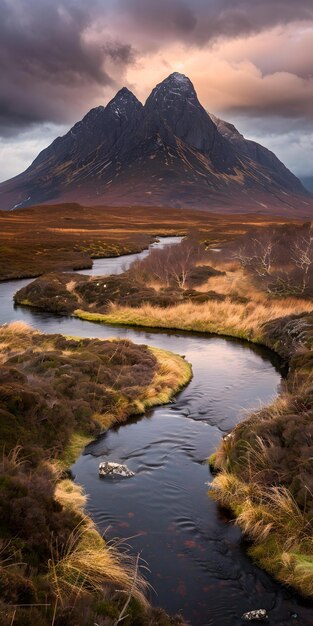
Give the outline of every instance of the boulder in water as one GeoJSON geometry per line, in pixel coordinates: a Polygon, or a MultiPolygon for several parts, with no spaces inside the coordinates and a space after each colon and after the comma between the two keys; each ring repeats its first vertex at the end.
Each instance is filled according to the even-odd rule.
{"type": "Polygon", "coordinates": [[[99,473],[100,477],[110,476],[129,477],[135,476],[133,472],[126,467],[128,466],[115,462],[111,462],[107,461],[99,463],[99,473]]]}
{"type": "Polygon", "coordinates": [[[255,610],[249,611],[243,614],[241,618],[243,622],[256,622],[254,621],[264,622],[268,620],[268,615],[266,609],[259,609],[255,610]]]}

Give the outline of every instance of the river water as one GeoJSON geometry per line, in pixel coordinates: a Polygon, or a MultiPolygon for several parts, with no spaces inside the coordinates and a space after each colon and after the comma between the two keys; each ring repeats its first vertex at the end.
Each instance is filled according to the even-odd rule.
{"type": "MultiPolygon", "coordinates": [[[[154,409],[143,417],[130,420],[124,425],[113,429],[88,446],[72,468],[76,481],[83,485],[88,495],[88,511],[107,538],[125,539],[133,555],[139,553],[151,571],[145,573],[152,587],[150,600],[172,613],[181,611],[193,626],[234,626],[241,624],[241,615],[248,610],[266,608],[269,612],[271,624],[279,626],[313,624],[313,610],[311,605],[271,579],[267,574],[252,564],[245,552],[240,531],[231,522],[228,516],[207,495],[207,484],[212,478],[205,459],[215,450],[222,435],[244,417],[246,411],[269,402],[277,395],[281,381],[280,360],[268,350],[239,341],[206,335],[126,328],[95,324],[20,307],[14,307],[12,298],[15,291],[31,281],[19,280],[0,284],[0,323],[20,319],[45,332],[105,338],[125,337],[137,343],[152,345],[185,355],[193,369],[193,379],[172,404],[154,409]],[[132,479],[99,479],[98,463],[106,459],[123,462],[136,473],[132,479]]],[[[114,259],[95,260],[93,270],[86,270],[84,274],[95,275],[121,272],[138,254],[114,259]]],[[[169,241],[161,238],[159,245],[166,245],[169,241]]]]}

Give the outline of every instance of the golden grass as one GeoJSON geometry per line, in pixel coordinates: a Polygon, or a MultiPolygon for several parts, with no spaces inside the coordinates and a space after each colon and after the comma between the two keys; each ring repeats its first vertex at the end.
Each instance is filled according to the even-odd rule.
{"type": "Polygon", "coordinates": [[[305,512],[301,511],[288,489],[281,487],[270,487],[266,489],[255,483],[243,483],[234,474],[224,471],[214,478],[209,495],[225,506],[233,511],[236,516],[236,523],[253,543],[248,552],[255,561],[283,583],[290,584],[303,594],[309,596],[313,595],[313,549],[312,528],[308,521],[305,512]]]}
{"type": "MultiPolygon", "coordinates": [[[[108,544],[98,532],[90,518],[85,518],[71,534],[67,544],[60,550],[54,549],[48,564],[48,577],[53,587],[56,598],[62,606],[75,603],[80,597],[87,594],[102,593],[107,585],[113,586],[114,590],[118,590],[123,593],[127,593],[138,600],[143,607],[147,607],[148,603],[145,596],[145,592],[148,586],[141,574],[137,570],[135,558],[129,557],[126,553],[122,554],[113,543],[108,544]]],[[[72,508],[71,504],[67,505],[72,508]]]]}
{"type": "Polygon", "coordinates": [[[28,333],[31,334],[39,331],[37,331],[28,324],[22,321],[15,321],[8,324],[4,325],[4,327],[6,334],[15,335],[28,333]]]}
{"type": "Polygon", "coordinates": [[[65,479],[60,481],[56,484],[55,493],[55,499],[63,506],[69,509],[76,511],[83,512],[85,508],[87,500],[87,497],[84,491],[83,487],[75,483],[69,479],[65,479]]]}
{"type": "Polygon", "coordinates": [[[135,308],[119,306],[112,304],[107,314],[92,313],[78,309],[74,312],[75,316],[85,320],[102,323],[165,328],[202,332],[234,336],[257,342],[261,340],[261,326],[265,323],[289,315],[313,311],[313,303],[308,300],[300,300],[292,298],[284,299],[266,299],[262,302],[251,302],[247,304],[235,303],[228,299],[222,302],[212,301],[201,304],[195,304],[188,302],[164,309],[148,304],[135,308]]]}
{"type": "Polygon", "coordinates": [[[48,564],[48,577],[53,586],[57,602],[63,606],[75,603],[83,595],[87,594],[102,593],[108,585],[113,586],[114,591],[119,590],[137,599],[142,607],[147,607],[148,603],[145,596],[148,585],[138,569],[136,559],[127,554],[116,541],[107,543],[97,530],[94,523],[84,512],[87,498],[83,488],[68,479],[57,482],[55,490],[55,499],[64,507],[72,512],[80,515],[81,521],[71,534],[67,543],[61,548],[54,548],[48,564]]]}
{"type": "Polygon", "coordinates": [[[168,403],[172,397],[186,385],[187,385],[192,376],[192,370],[190,364],[180,356],[168,351],[153,347],[149,347],[157,359],[158,364],[158,368],[154,376],[151,386],[147,391],[144,401],[145,408],[150,408],[155,405],[168,403]]]}
{"type": "MultiPolygon", "coordinates": [[[[263,302],[267,300],[265,292],[258,289],[253,285],[248,274],[242,269],[235,269],[229,270],[228,267],[225,275],[218,276],[214,276],[208,279],[206,283],[197,289],[197,290],[204,292],[211,290],[223,295],[230,296],[235,295],[247,298],[256,302],[263,302]]],[[[222,263],[215,267],[222,271],[226,271],[222,263]]]]}
{"type": "Polygon", "coordinates": [[[113,587],[114,592],[120,591],[122,599],[125,593],[139,601],[141,607],[148,607],[148,602],[145,595],[148,585],[140,571],[138,571],[136,559],[129,556],[117,541],[108,543],[104,539],[99,533],[91,519],[84,513],[87,497],[82,487],[68,479],[57,482],[55,492],[55,500],[75,514],[79,513],[83,520],[72,533],[67,544],[60,549],[54,549],[51,558],[48,563],[48,578],[52,584],[57,602],[62,606],[72,605],[76,603],[79,598],[87,594],[102,594],[107,587],[113,587]]]}

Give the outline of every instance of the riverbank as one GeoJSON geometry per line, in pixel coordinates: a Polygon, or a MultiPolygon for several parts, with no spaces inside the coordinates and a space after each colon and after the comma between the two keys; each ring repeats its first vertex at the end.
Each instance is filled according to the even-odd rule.
{"type": "Polygon", "coordinates": [[[154,328],[167,328],[178,330],[202,332],[240,338],[253,342],[267,345],[281,356],[282,349],[272,341],[269,346],[262,330],[263,325],[273,320],[290,315],[300,315],[313,312],[313,303],[306,300],[287,299],[283,300],[265,301],[261,303],[250,302],[246,303],[234,302],[227,298],[221,301],[214,300],[198,304],[188,302],[165,308],[146,304],[139,307],[128,307],[111,304],[107,313],[94,313],[90,311],[79,309],[74,310],[74,316],[89,321],[108,324],[139,326],[154,328]]]}
{"type": "Polygon", "coordinates": [[[211,485],[211,496],[234,512],[239,525],[251,543],[248,552],[253,559],[280,581],[295,588],[303,595],[313,597],[313,547],[312,542],[313,520],[313,474],[312,451],[313,387],[313,315],[304,315],[274,320],[263,328],[264,342],[282,355],[289,363],[289,371],[282,393],[274,403],[252,414],[226,437],[210,460],[211,465],[217,473],[211,485]]]}
{"type": "Polygon", "coordinates": [[[149,607],[145,599],[145,584],[136,564],[130,561],[101,537],[91,521],[84,513],[85,497],[80,488],[64,478],[64,470],[85,443],[114,424],[124,421],[131,415],[142,413],[148,407],[166,402],[191,378],[191,369],[184,359],[168,352],[135,345],[127,341],[66,338],[60,335],[44,335],[20,323],[0,327],[0,353],[1,437],[4,447],[1,469],[1,534],[2,558],[0,572],[2,623],[23,626],[36,623],[41,626],[56,624],[91,624],[105,618],[108,625],[116,622],[129,595],[126,624],[137,623],[141,625],[183,623],[179,619],[172,621],[161,611],[149,607]]]}
{"type": "Polygon", "coordinates": [[[294,587],[304,595],[313,597],[313,464],[312,460],[313,376],[313,306],[311,302],[289,299],[281,299],[270,303],[242,305],[229,302],[206,303],[201,305],[185,304],[171,308],[163,309],[147,305],[137,308],[112,306],[109,314],[99,315],[81,311],[74,311],[79,318],[102,323],[133,325],[205,332],[238,337],[269,347],[281,356],[290,369],[280,396],[273,404],[253,413],[233,430],[222,442],[216,453],[209,461],[217,473],[210,487],[210,495],[224,506],[232,510],[238,524],[252,544],[248,550],[251,557],[278,580],[294,587]]]}

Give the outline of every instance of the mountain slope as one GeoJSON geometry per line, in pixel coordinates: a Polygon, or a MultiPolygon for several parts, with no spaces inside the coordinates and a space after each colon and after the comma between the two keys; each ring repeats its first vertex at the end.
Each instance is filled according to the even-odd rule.
{"type": "Polygon", "coordinates": [[[301,181],[293,174],[288,169],[277,157],[273,152],[254,141],[248,140],[236,129],[234,125],[218,118],[214,115],[210,114],[211,119],[215,123],[220,134],[230,142],[235,148],[239,154],[244,155],[261,166],[266,168],[271,172],[276,182],[290,191],[296,194],[303,194],[304,188],[301,181]]]}
{"type": "Polygon", "coordinates": [[[144,107],[127,88],[120,90],[107,106],[94,108],[64,136],[57,139],[46,149],[41,152],[29,168],[22,174],[0,185],[0,209],[7,209],[47,202],[77,201],[90,204],[112,205],[151,204],[158,206],[192,207],[233,211],[256,211],[273,210],[277,213],[293,213],[309,215],[313,205],[313,199],[297,178],[267,149],[245,138],[231,125],[207,113],[200,103],[191,81],[182,74],[174,73],[154,88],[144,107]]]}

